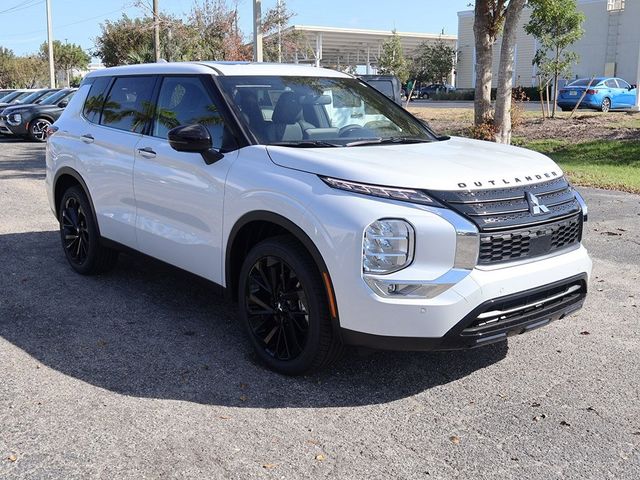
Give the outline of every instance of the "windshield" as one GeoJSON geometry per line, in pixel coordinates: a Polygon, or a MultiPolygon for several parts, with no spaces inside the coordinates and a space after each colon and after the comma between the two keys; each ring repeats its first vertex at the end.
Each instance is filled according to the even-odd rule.
{"type": "Polygon", "coordinates": [[[15,91],[13,92],[8,94],[0,99],[2,103],[10,103],[16,99],[21,98],[29,94],[31,92],[27,92],[15,91]]]}
{"type": "Polygon", "coordinates": [[[29,104],[33,103],[42,97],[43,98],[45,98],[52,93],[56,93],[54,92],[48,92],[44,93],[41,91],[35,91],[37,92],[33,92],[26,96],[18,99],[17,98],[16,103],[23,104],[29,104]]]}
{"type": "Polygon", "coordinates": [[[224,91],[232,100],[240,119],[261,144],[307,147],[322,146],[352,146],[379,143],[408,143],[433,141],[437,138],[428,128],[387,97],[356,79],[346,78],[275,76],[227,76],[218,78],[224,91]]]}
{"type": "Polygon", "coordinates": [[[41,102],[41,105],[52,105],[57,103],[63,99],[64,98],[73,93],[75,92],[67,90],[62,90],[60,91],[54,92],[50,95],[44,98],[46,99],[41,102]]]}

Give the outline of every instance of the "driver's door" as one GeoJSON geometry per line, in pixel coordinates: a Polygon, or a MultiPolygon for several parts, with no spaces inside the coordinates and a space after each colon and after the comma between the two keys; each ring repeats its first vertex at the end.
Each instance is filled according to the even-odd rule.
{"type": "Polygon", "coordinates": [[[167,132],[176,126],[200,123],[209,130],[215,148],[221,148],[225,125],[209,79],[205,76],[166,76],[162,80],[155,105],[154,117],[147,135],[143,135],[136,146],[134,172],[134,186],[136,205],[136,229],[138,249],[144,253],[221,284],[221,240],[224,188],[227,171],[237,155],[237,151],[225,154],[222,159],[210,165],[206,164],[200,154],[174,151],[167,141],[167,132]]]}

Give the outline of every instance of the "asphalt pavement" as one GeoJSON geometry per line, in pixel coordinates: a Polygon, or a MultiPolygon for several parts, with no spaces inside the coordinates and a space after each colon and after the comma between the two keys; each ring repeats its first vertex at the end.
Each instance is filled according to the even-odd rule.
{"type": "Polygon", "coordinates": [[[123,255],[113,273],[87,278],[73,273],[63,256],[55,220],[47,204],[44,183],[44,147],[30,142],[0,141],[0,479],[286,478],[403,479],[443,478],[478,479],[640,479],[640,271],[640,195],[581,188],[590,206],[590,220],[586,227],[586,242],[595,262],[586,306],[573,316],[504,343],[470,351],[437,353],[378,353],[365,357],[350,351],[334,368],[307,377],[289,378],[268,371],[257,362],[235,319],[235,307],[216,295],[207,283],[150,259],[123,255]]]}

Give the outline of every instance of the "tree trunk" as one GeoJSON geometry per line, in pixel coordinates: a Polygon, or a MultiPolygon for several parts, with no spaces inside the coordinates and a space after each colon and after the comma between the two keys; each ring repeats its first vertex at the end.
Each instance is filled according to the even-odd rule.
{"type": "Polygon", "coordinates": [[[495,39],[491,35],[491,12],[488,0],[477,0],[475,4],[474,35],[475,39],[476,61],[476,75],[474,109],[474,124],[477,126],[483,124],[491,114],[492,55],[492,49],[495,39]]]}
{"type": "Polygon", "coordinates": [[[560,54],[559,49],[557,46],[556,48],[555,65],[554,70],[554,74],[553,97],[552,118],[555,118],[557,105],[558,88],[558,84],[559,72],[558,65],[560,54]]]}
{"type": "Polygon", "coordinates": [[[511,111],[512,99],[514,54],[518,25],[526,0],[511,0],[506,10],[500,57],[496,103],[494,118],[494,125],[496,129],[496,142],[506,144],[510,144],[511,140],[511,111]]]}

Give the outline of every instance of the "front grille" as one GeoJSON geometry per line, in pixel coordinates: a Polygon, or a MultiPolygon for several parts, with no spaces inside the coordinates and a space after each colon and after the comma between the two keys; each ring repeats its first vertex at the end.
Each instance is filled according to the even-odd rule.
{"type": "Polygon", "coordinates": [[[537,184],[501,189],[458,191],[441,191],[429,192],[434,197],[476,224],[480,232],[480,248],[478,264],[488,265],[541,256],[579,243],[582,235],[582,216],[580,206],[570,185],[563,176],[537,184]],[[546,207],[545,211],[535,212],[534,205],[530,204],[528,194],[535,195],[540,205],[546,207]]]}
{"type": "Polygon", "coordinates": [[[529,228],[495,233],[480,233],[480,248],[478,264],[485,265],[517,260],[528,257],[547,254],[574,244],[580,241],[581,233],[581,222],[580,215],[576,215],[568,219],[529,228]]]}

